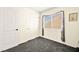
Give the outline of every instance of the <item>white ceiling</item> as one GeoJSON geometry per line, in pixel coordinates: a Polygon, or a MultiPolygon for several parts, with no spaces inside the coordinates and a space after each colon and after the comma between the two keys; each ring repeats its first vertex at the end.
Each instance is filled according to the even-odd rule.
{"type": "Polygon", "coordinates": [[[29,7],[32,9],[38,12],[42,12],[51,8],[53,7],[29,7]]]}

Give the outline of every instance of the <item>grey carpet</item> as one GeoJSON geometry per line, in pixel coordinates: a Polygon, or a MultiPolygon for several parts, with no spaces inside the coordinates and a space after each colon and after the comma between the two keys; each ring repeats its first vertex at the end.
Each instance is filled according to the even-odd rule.
{"type": "Polygon", "coordinates": [[[21,44],[13,48],[3,51],[4,52],[76,52],[76,49],[72,47],[65,45],[59,43],[45,38],[39,37],[36,38],[32,40],[29,40],[29,41],[21,44]]]}

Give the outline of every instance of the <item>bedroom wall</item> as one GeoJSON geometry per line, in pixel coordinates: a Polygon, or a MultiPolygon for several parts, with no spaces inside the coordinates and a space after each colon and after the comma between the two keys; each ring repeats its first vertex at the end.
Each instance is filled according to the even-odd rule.
{"type": "Polygon", "coordinates": [[[31,9],[27,8],[17,8],[14,10],[17,10],[17,16],[16,16],[18,20],[18,24],[19,32],[19,37],[20,35],[19,39],[21,39],[21,43],[23,41],[29,41],[27,40],[32,39],[38,36],[39,32],[39,13],[38,13],[35,11],[31,9]],[[26,40],[26,38],[27,38],[27,39],[26,40]]]}
{"type": "Polygon", "coordinates": [[[36,12],[28,8],[17,8],[19,7],[15,8],[11,8],[5,7],[7,8],[3,7],[5,8],[0,8],[0,51],[2,51],[13,47],[19,44],[29,40],[30,39],[32,39],[38,36],[39,28],[39,14],[36,12]],[[18,29],[18,31],[15,30],[18,29]]]}
{"type": "Polygon", "coordinates": [[[61,8],[57,8],[51,9],[47,11],[42,12],[40,18],[41,18],[40,23],[40,37],[42,33],[42,29],[41,31],[42,27],[42,23],[41,25],[42,21],[42,16],[44,15],[48,15],[56,13],[60,11],[64,11],[65,27],[65,38],[66,42],[65,43],[61,41],[61,30],[59,29],[48,29],[44,28],[45,30],[45,34],[44,32],[45,36],[42,36],[52,40],[65,44],[73,47],[78,47],[79,45],[78,40],[79,42],[79,35],[78,37],[79,33],[79,16],[78,17],[78,21],[69,22],[69,13],[72,13],[77,12],[79,14],[79,8],[74,7],[76,8],[72,7],[74,8],[70,7],[69,8],[65,7],[67,8],[61,7],[61,8]]]}

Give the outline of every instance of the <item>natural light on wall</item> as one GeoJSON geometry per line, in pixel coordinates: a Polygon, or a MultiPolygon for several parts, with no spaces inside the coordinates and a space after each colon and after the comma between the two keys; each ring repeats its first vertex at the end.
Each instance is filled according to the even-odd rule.
{"type": "Polygon", "coordinates": [[[30,20],[28,20],[29,25],[30,29],[34,30],[37,29],[38,26],[38,21],[37,18],[34,17],[31,17],[31,19],[30,20]],[[30,21],[31,20],[31,21],[30,21]]]}
{"type": "Polygon", "coordinates": [[[19,26],[21,30],[26,31],[26,30],[30,31],[34,31],[38,30],[39,21],[38,17],[39,19],[39,14],[36,12],[27,8],[25,8],[21,10],[20,8],[19,16],[21,16],[17,18],[19,18],[19,24],[20,22],[19,26]],[[22,19],[22,20],[21,21],[21,19],[22,19]]]}
{"type": "Polygon", "coordinates": [[[32,10],[28,8],[16,8],[18,9],[17,12],[18,12],[17,15],[18,13],[17,17],[18,21],[18,25],[19,31],[18,30],[19,34],[19,39],[21,43],[29,40],[30,39],[34,38],[32,37],[37,37],[39,32],[39,14],[35,11],[32,10]]]}

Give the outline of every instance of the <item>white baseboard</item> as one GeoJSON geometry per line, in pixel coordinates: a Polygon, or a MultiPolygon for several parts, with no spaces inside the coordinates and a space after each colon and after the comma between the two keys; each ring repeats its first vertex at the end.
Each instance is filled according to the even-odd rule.
{"type": "Polygon", "coordinates": [[[54,39],[50,39],[50,38],[43,36],[39,36],[41,37],[48,38],[46,39],[52,40],[58,42],[62,44],[68,45],[68,46],[76,48],[78,46],[73,46],[69,44],[65,43],[67,42],[58,41],[54,39]]]}

